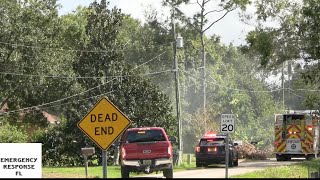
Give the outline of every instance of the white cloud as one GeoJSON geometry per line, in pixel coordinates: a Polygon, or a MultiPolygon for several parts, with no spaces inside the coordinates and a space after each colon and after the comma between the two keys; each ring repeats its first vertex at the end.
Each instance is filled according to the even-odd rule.
{"type": "MultiPolygon", "coordinates": [[[[249,31],[253,29],[253,27],[245,24],[241,22],[238,16],[238,10],[230,13],[224,18],[219,22],[214,25],[207,31],[207,35],[210,36],[214,34],[221,36],[221,41],[226,44],[232,43],[235,45],[239,45],[244,43],[245,36],[249,31]]],[[[153,8],[160,12],[164,16],[162,17],[169,16],[170,10],[169,8],[165,8],[161,6],[161,0],[110,0],[110,6],[112,7],[116,6],[121,9],[124,14],[129,14],[133,17],[138,19],[142,22],[144,22],[144,11],[149,10],[153,8]]],[[[79,0],[75,1],[65,0],[59,0],[58,2],[63,6],[59,13],[63,14],[74,11],[78,5],[84,6],[88,6],[88,5],[95,0],[79,0]]],[[[197,5],[188,5],[186,6],[182,6],[182,11],[186,13],[191,17],[195,12],[199,10],[197,5]]],[[[213,16],[209,18],[216,19],[218,16],[213,16]]]]}

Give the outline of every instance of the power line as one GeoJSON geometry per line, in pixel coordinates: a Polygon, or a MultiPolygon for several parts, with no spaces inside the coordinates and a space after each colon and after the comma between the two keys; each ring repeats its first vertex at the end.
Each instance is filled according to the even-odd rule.
{"type": "MultiPolygon", "coordinates": [[[[231,88],[227,86],[222,85],[211,81],[207,81],[210,83],[227,89],[236,91],[251,92],[262,92],[262,93],[266,92],[266,93],[270,92],[274,92],[279,91],[285,89],[287,89],[293,91],[303,91],[316,92],[320,92],[320,90],[308,89],[299,89],[283,88],[279,88],[267,91],[248,90],[239,89],[235,88],[231,88]]],[[[183,70],[180,70],[187,74],[192,76],[198,79],[203,80],[203,79],[187,72],[183,70]]],[[[214,81],[215,81],[217,80],[213,79],[211,75],[208,76],[214,81]]]]}
{"type": "MultiPolygon", "coordinates": [[[[222,85],[211,81],[205,80],[208,82],[215,85],[231,90],[237,91],[248,92],[267,92],[267,93],[281,90],[283,88],[274,89],[276,90],[262,91],[258,91],[252,90],[254,91],[248,90],[244,90],[235,88],[231,88],[227,86],[222,85]]],[[[201,80],[203,80],[203,79],[194,75],[183,70],[180,70],[187,74],[201,80]]],[[[210,78],[215,81],[210,75],[209,76],[210,78]]]]}
{"type": "Polygon", "coordinates": [[[41,109],[49,109],[49,108],[61,106],[74,103],[77,102],[83,101],[85,100],[94,98],[102,96],[113,92],[114,91],[108,91],[110,92],[100,94],[95,96],[93,96],[79,100],[80,99],[74,100],[71,102],[59,104],[50,106],[42,107],[42,105],[30,107],[29,109],[25,108],[11,111],[5,112],[0,113],[0,115],[15,113],[27,110],[29,111],[33,111],[41,109]]]}
{"type": "MultiPolygon", "coordinates": [[[[117,52],[123,52],[127,46],[126,45],[123,49],[117,50],[90,50],[72,49],[66,49],[62,48],[46,47],[36,46],[13,43],[3,42],[0,41],[0,44],[9,45],[17,47],[22,47],[38,49],[48,49],[58,51],[78,52],[95,53],[100,53],[117,52]]],[[[170,45],[175,42],[169,42],[159,45],[151,45],[146,47],[142,47],[144,48],[142,49],[153,48],[170,45]]],[[[138,50],[143,48],[135,48],[138,49],[138,50]]]]}
{"type": "MultiPolygon", "coordinates": [[[[6,112],[1,113],[0,115],[7,114],[13,112],[18,112],[30,109],[42,107],[47,105],[63,101],[80,95],[95,89],[105,85],[110,82],[111,82],[117,78],[114,78],[106,82],[92,88],[88,89],[84,91],[67,97],[50,102],[39,105],[28,107],[17,110],[6,112]]],[[[146,63],[144,63],[134,68],[129,71],[130,72],[140,67],[142,67],[140,66],[146,63]]],[[[153,58],[146,62],[151,62],[149,61],[156,59],[154,58],[153,58]]],[[[161,55],[166,52],[166,51],[162,53],[161,54],[156,56],[157,57],[161,55]]]]}
{"type": "Polygon", "coordinates": [[[292,91],[303,91],[316,92],[320,92],[320,90],[310,89],[296,89],[286,88],[292,91]]]}
{"type": "MultiPolygon", "coordinates": [[[[103,77],[92,76],[86,77],[76,76],[76,77],[51,75],[42,75],[24,74],[20,73],[4,72],[0,72],[0,74],[8,75],[21,76],[37,77],[54,78],[61,78],[68,79],[66,78],[77,79],[94,79],[111,78],[117,78],[126,77],[141,76],[145,76],[158,74],[168,72],[173,70],[163,70],[163,71],[148,73],[144,74],[132,75],[119,75],[103,77]]],[[[135,67],[133,70],[145,65],[146,64],[152,61],[166,53],[168,51],[165,51],[147,61],[135,67]]]]}
{"type": "Polygon", "coordinates": [[[7,75],[20,76],[35,77],[52,78],[70,79],[97,79],[114,78],[120,78],[131,77],[142,76],[146,76],[158,74],[169,72],[171,72],[174,70],[170,69],[168,70],[159,71],[155,72],[152,72],[144,74],[128,75],[123,75],[107,76],[103,77],[91,76],[77,76],[73,77],[69,76],[65,76],[49,75],[42,75],[24,74],[17,73],[5,72],[0,72],[0,74],[7,75]]]}
{"type": "Polygon", "coordinates": [[[305,98],[305,97],[298,95],[290,91],[292,90],[288,89],[290,94],[291,94],[297,97],[301,98],[305,98]]]}

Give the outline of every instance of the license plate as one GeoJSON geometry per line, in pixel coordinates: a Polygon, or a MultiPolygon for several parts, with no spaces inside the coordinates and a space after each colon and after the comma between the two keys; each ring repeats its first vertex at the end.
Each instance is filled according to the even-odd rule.
{"type": "Polygon", "coordinates": [[[143,160],[143,164],[146,165],[151,165],[151,160],[143,160]]]}

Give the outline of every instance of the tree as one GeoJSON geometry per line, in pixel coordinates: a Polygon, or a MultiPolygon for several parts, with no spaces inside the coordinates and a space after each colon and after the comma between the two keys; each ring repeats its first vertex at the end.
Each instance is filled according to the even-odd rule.
{"type": "Polygon", "coordinates": [[[201,66],[202,72],[202,88],[203,102],[202,106],[204,115],[206,112],[206,77],[207,79],[206,70],[206,61],[205,38],[205,32],[211,28],[215,24],[221,20],[229,13],[240,7],[241,9],[245,9],[246,5],[251,1],[247,0],[237,0],[221,1],[218,3],[214,1],[210,0],[203,0],[201,1],[197,0],[196,4],[200,10],[194,14],[192,19],[186,17],[178,7],[180,5],[184,3],[188,4],[191,1],[187,0],[166,0],[162,3],[167,6],[171,6],[173,10],[173,16],[176,10],[180,16],[181,20],[189,25],[194,28],[200,37],[201,45],[201,56],[202,62],[201,66]],[[218,18],[212,19],[207,17],[213,13],[218,14],[218,18]]]}
{"type": "Polygon", "coordinates": [[[66,64],[70,59],[66,56],[62,56],[66,53],[57,50],[61,42],[56,38],[61,31],[58,16],[57,5],[55,0],[48,1],[33,1],[29,2],[23,1],[1,1],[1,8],[0,12],[2,17],[0,21],[2,27],[0,31],[0,45],[1,53],[0,57],[1,67],[1,99],[8,104],[9,110],[13,112],[9,114],[8,121],[13,124],[17,124],[27,126],[34,126],[47,127],[47,121],[42,114],[42,109],[38,105],[50,102],[74,92],[70,88],[74,82],[71,78],[59,79],[58,76],[70,76],[70,66],[61,66],[61,64],[66,64]]]}
{"type": "MultiPolygon", "coordinates": [[[[75,165],[83,163],[79,157],[81,147],[86,146],[92,146],[97,147],[95,159],[101,160],[101,150],[82,133],[76,126],[76,125],[101,96],[106,96],[123,112],[133,121],[132,127],[151,126],[160,126],[165,128],[168,134],[172,135],[176,134],[175,123],[171,114],[172,110],[171,103],[168,97],[159,91],[158,87],[152,84],[150,80],[139,76],[140,70],[130,68],[132,67],[125,63],[122,49],[124,45],[118,42],[119,34],[123,19],[123,15],[117,7],[109,11],[107,2],[103,0],[100,3],[94,2],[85,10],[81,9],[79,13],[83,13],[86,22],[85,26],[80,26],[85,28],[85,33],[77,33],[73,36],[76,40],[79,51],[76,52],[73,64],[73,69],[75,73],[84,78],[77,78],[78,82],[84,90],[82,97],[88,100],[84,102],[75,102],[64,108],[62,112],[64,121],[59,127],[50,129],[46,134],[38,137],[38,140],[45,142],[45,149],[50,151],[45,151],[44,157],[53,165],[75,165]],[[62,157],[55,157],[55,154],[66,154],[62,157]]],[[[70,14],[63,20],[76,24],[79,20],[70,14]]],[[[76,32],[83,32],[80,27],[76,32]]]]}
{"type": "MultiPolygon", "coordinates": [[[[318,49],[319,43],[319,32],[320,32],[318,24],[319,17],[318,13],[319,9],[318,0],[290,1],[283,0],[281,1],[269,1],[267,2],[257,1],[257,16],[259,21],[264,22],[268,19],[278,20],[279,24],[279,27],[267,28],[261,26],[247,36],[247,40],[249,43],[249,48],[259,54],[259,59],[263,68],[273,69],[278,67],[283,63],[287,61],[297,61],[301,59],[305,61],[304,66],[302,71],[298,72],[305,81],[306,92],[308,89],[319,90],[319,86],[315,85],[319,83],[319,64],[318,60],[320,54],[318,49]]],[[[319,96],[315,95],[311,92],[310,96],[305,101],[308,106],[305,108],[319,108],[318,100],[319,96]]]]}

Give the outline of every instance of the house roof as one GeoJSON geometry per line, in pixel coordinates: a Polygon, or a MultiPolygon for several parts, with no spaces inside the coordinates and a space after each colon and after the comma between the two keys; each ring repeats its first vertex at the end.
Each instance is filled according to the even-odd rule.
{"type": "MultiPolygon", "coordinates": [[[[45,111],[42,111],[43,116],[46,117],[47,121],[51,124],[54,124],[59,123],[60,119],[60,118],[56,116],[45,111]]],[[[8,104],[6,101],[1,108],[0,106],[0,113],[4,112],[8,112],[9,110],[8,104]]],[[[24,114],[25,113],[20,113],[20,116],[23,116],[24,114]]]]}
{"type": "Polygon", "coordinates": [[[59,123],[60,118],[54,115],[47,113],[49,112],[42,111],[43,115],[46,117],[48,122],[52,124],[59,123]]]}

